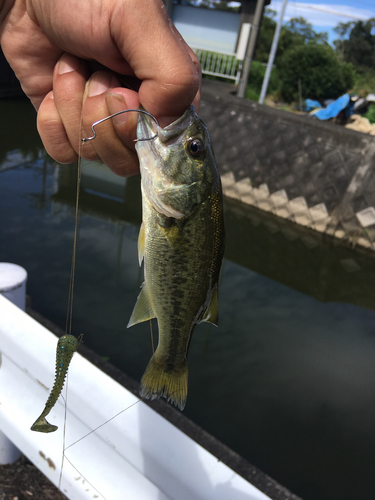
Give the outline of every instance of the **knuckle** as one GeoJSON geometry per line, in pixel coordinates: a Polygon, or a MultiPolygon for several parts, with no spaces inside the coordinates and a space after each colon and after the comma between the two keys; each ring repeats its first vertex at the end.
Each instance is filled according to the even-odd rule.
{"type": "Polygon", "coordinates": [[[89,151],[81,151],[81,155],[80,156],[84,159],[90,161],[98,161],[100,160],[100,156],[94,151],[93,150],[89,151]]]}
{"type": "Polygon", "coordinates": [[[77,160],[78,156],[72,148],[65,147],[64,149],[60,148],[55,148],[47,146],[46,149],[47,153],[57,162],[63,164],[68,164],[72,163],[77,160]]]}

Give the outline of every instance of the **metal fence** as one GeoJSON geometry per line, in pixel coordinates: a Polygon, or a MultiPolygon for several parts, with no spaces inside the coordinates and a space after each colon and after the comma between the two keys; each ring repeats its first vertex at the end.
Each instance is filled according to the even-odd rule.
{"type": "Polygon", "coordinates": [[[216,52],[197,48],[193,48],[200,62],[202,73],[223,78],[234,80],[236,85],[239,83],[242,66],[242,60],[237,59],[236,55],[216,52]]]}

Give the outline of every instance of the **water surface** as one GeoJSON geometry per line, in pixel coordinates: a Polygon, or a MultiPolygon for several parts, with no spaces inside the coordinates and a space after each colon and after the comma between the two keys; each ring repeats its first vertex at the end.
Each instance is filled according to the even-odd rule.
{"type": "MultiPolygon", "coordinates": [[[[343,247],[319,235],[240,204],[226,201],[227,249],[221,279],[219,329],[204,323],[195,329],[189,353],[189,394],[184,414],[305,500],[372,499],[374,489],[375,409],[375,260],[365,252],[343,247]]],[[[137,262],[137,238],[141,218],[139,178],[121,179],[111,174],[104,166],[86,165],[83,170],[73,317],[73,334],[83,333],[85,344],[139,381],[152,353],[149,322],[126,329],[142,281],[142,274],[137,262]]],[[[33,308],[61,327],[65,326],[74,226],[75,166],[59,166],[47,157],[35,133],[33,112],[26,101],[2,101],[0,108],[3,117],[9,115],[13,121],[2,138],[0,154],[0,261],[16,262],[26,268],[29,275],[27,290],[33,308]]]]}

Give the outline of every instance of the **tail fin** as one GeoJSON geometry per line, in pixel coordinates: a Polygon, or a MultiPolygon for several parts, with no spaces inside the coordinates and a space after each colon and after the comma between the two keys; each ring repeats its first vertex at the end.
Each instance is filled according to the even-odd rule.
{"type": "Polygon", "coordinates": [[[45,417],[40,416],[34,423],[31,428],[32,431],[47,433],[57,431],[58,427],[49,423],[48,422],[45,417]]]}
{"type": "Polygon", "coordinates": [[[186,360],[174,367],[170,367],[162,357],[158,355],[158,349],[150,360],[150,361],[142,378],[140,388],[140,393],[141,397],[150,398],[151,400],[162,397],[166,398],[168,402],[175,404],[182,411],[185,406],[187,395],[188,367],[186,360]]]}

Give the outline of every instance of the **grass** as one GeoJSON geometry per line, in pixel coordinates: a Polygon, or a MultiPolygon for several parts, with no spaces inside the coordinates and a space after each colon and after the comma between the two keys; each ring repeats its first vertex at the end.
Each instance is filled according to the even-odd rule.
{"type": "Polygon", "coordinates": [[[248,84],[246,90],[246,99],[247,99],[258,102],[259,101],[260,93],[260,92],[255,89],[250,85],[252,84],[248,84]]]}
{"type": "Polygon", "coordinates": [[[370,105],[368,110],[366,114],[363,116],[366,118],[370,121],[371,124],[375,123],[375,105],[373,104],[371,105],[370,105]]]}
{"type": "Polygon", "coordinates": [[[353,91],[359,95],[365,97],[369,93],[375,93],[375,70],[367,69],[364,72],[358,71],[356,73],[354,86],[353,91]]]}

